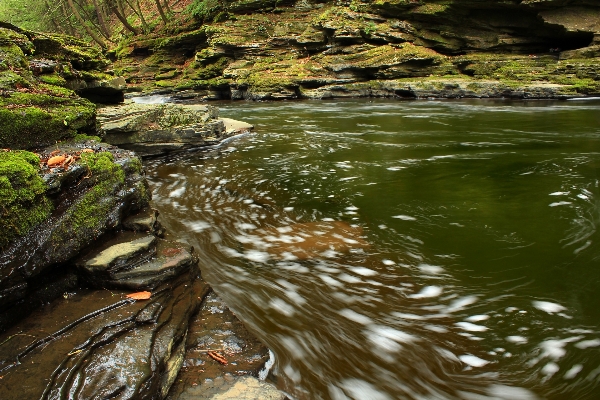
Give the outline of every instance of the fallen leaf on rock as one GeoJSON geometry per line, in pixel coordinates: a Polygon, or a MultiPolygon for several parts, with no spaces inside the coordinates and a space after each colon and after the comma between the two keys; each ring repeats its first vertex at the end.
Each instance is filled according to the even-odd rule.
{"type": "Polygon", "coordinates": [[[128,298],[136,300],[145,300],[150,298],[151,296],[151,292],[146,291],[142,291],[142,292],[131,293],[131,294],[125,296],[128,298]]]}
{"type": "Polygon", "coordinates": [[[62,164],[65,160],[66,158],[63,156],[53,156],[55,157],[51,157],[48,161],[47,164],[49,167],[56,166],[62,164]]]}
{"type": "Polygon", "coordinates": [[[84,149],[80,152],[85,153],[94,153],[94,150],[87,148],[85,149],[84,149]]]}
{"type": "Polygon", "coordinates": [[[228,363],[226,359],[220,354],[216,352],[212,351],[209,351],[207,354],[212,358],[218,362],[224,365],[227,365],[228,363]]]}

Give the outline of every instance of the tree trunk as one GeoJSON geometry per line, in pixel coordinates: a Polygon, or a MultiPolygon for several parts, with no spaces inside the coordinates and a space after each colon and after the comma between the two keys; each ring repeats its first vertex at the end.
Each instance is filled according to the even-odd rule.
{"type": "Polygon", "coordinates": [[[72,36],[76,36],[75,37],[79,36],[78,33],[73,26],[73,25],[71,21],[71,15],[69,14],[64,2],[60,1],[61,10],[63,15],[64,19],[58,23],[61,26],[65,26],[66,28],[62,31],[66,32],[72,36]]]}
{"type": "Polygon", "coordinates": [[[165,24],[166,25],[168,21],[166,16],[163,10],[160,0],[155,0],[155,2],[157,6],[157,8],[162,19],[165,24]]]}
{"type": "Polygon", "coordinates": [[[73,0],[67,0],[70,7],[72,11],[76,18],[86,31],[92,38],[95,42],[99,44],[102,49],[106,49],[106,45],[105,44],[99,36],[94,33],[90,27],[86,24],[84,19],[81,16],[79,12],[75,6],[73,2],[73,0]]]}
{"type": "Polygon", "coordinates": [[[110,10],[111,10],[121,22],[127,30],[131,31],[134,35],[138,35],[139,33],[136,28],[135,28],[129,24],[129,23],[123,14],[119,11],[118,6],[115,0],[107,0],[108,5],[110,10]]]}
{"type": "MultiPolygon", "coordinates": [[[[164,3],[164,7],[168,14],[171,14],[171,8],[170,10],[169,0],[165,0],[164,3]]],[[[158,4],[158,2],[161,0],[156,0],[158,4]]]]}
{"type": "Polygon", "coordinates": [[[110,31],[108,30],[102,9],[99,6],[97,0],[91,0],[92,4],[94,7],[98,21],[100,29],[104,35],[105,37],[110,38],[110,31]]]}

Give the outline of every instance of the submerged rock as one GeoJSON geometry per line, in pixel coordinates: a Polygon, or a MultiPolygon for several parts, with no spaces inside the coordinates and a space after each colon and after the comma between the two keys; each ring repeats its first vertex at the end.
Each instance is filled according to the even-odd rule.
{"type": "Polygon", "coordinates": [[[174,151],[216,144],[225,138],[242,130],[250,130],[252,126],[234,121],[229,119],[225,120],[218,118],[218,109],[208,105],[151,104],[130,104],[120,107],[108,107],[100,109],[98,113],[98,120],[100,124],[100,129],[105,141],[127,149],[134,150],[142,156],[151,156],[163,154],[174,151]]]}
{"type": "Polygon", "coordinates": [[[191,321],[187,338],[185,360],[181,371],[167,398],[169,400],[224,399],[242,399],[246,397],[222,397],[237,394],[243,396],[237,389],[245,386],[248,394],[252,393],[254,397],[247,397],[251,399],[282,399],[286,397],[271,384],[256,379],[269,359],[269,352],[266,346],[249,333],[242,324],[216,294],[212,293],[206,298],[198,315],[191,321]],[[214,351],[215,357],[211,356],[210,351],[214,351]],[[247,380],[238,377],[248,376],[247,380]],[[216,359],[222,357],[221,362],[216,359]]]}

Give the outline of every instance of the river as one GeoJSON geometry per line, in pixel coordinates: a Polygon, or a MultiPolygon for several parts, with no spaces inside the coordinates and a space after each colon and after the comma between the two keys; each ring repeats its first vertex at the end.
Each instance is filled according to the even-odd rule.
{"type": "Polygon", "coordinates": [[[229,141],[213,150],[148,161],[146,166],[156,206],[167,229],[190,242],[200,255],[203,275],[230,307],[275,354],[276,363],[272,372],[278,386],[298,399],[588,399],[600,398],[600,100],[570,101],[435,100],[401,101],[382,99],[252,103],[248,102],[220,103],[221,115],[255,124],[255,132],[229,141]]]}

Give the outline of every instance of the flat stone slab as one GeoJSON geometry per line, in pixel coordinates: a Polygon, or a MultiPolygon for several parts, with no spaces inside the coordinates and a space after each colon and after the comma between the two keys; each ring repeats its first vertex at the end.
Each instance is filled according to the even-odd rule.
{"type": "Polygon", "coordinates": [[[224,123],[226,132],[229,135],[242,133],[250,131],[254,129],[254,126],[245,122],[233,119],[227,118],[219,118],[224,123]]]}
{"type": "Polygon", "coordinates": [[[258,380],[257,378],[249,376],[245,376],[239,378],[234,384],[222,393],[210,397],[210,400],[283,400],[287,398],[287,396],[273,385],[267,382],[258,380]]]}
{"type": "Polygon", "coordinates": [[[91,275],[95,275],[100,274],[105,275],[110,274],[111,270],[124,268],[138,262],[140,258],[154,254],[157,238],[153,235],[146,235],[139,237],[128,235],[119,235],[116,239],[110,242],[108,247],[102,248],[95,252],[93,251],[83,258],[77,263],[78,267],[91,275]]]}
{"type": "Polygon", "coordinates": [[[141,210],[135,214],[125,218],[122,224],[124,229],[136,232],[149,232],[156,233],[162,229],[158,220],[159,211],[151,208],[146,208],[141,210]]]}
{"type": "Polygon", "coordinates": [[[145,289],[152,288],[165,281],[173,278],[192,266],[196,261],[190,247],[176,242],[168,241],[159,239],[157,243],[156,254],[153,258],[132,268],[123,270],[112,274],[111,277],[110,286],[134,289],[145,289]]]}

